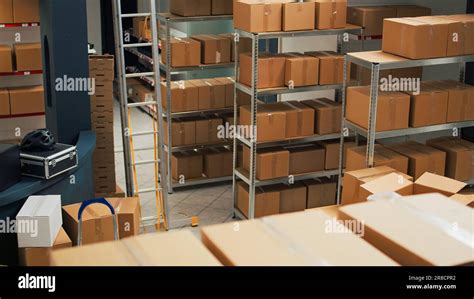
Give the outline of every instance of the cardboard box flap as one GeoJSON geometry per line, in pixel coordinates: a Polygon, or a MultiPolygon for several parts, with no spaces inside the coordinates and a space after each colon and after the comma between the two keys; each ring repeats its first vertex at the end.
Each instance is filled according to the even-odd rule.
{"type": "Polygon", "coordinates": [[[467,184],[453,179],[438,175],[427,172],[421,176],[415,183],[418,185],[427,186],[432,186],[439,190],[454,194],[457,193],[467,186],[467,184]]]}
{"type": "MultiPolygon", "coordinates": [[[[96,205],[91,205],[86,208],[83,213],[82,220],[85,221],[91,220],[104,217],[110,217],[112,216],[109,208],[103,205],[94,204],[96,205]]],[[[70,205],[63,207],[63,210],[73,219],[77,222],[78,220],[78,214],[80,206],[80,204],[72,204],[74,205],[70,205]]]]}
{"type": "Polygon", "coordinates": [[[474,194],[456,194],[452,196],[451,195],[450,199],[467,206],[471,203],[474,202],[474,194]]]}
{"type": "Polygon", "coordinates": [[[402,176],[396,173],[392,173],[379,177],[364,184],[360,186],[373,194],[392,191],[396,192],[396,191],[409,186],[413,184],[412,182],[406,179],[402,176]]]}

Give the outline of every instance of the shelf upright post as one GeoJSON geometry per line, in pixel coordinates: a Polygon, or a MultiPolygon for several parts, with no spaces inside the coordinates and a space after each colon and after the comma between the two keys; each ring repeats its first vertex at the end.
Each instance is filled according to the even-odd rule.
{"type": "MultiPolygon", "coordinates": [[[[166,97],[166,104],[167,102],[166,112],[167,130],[166,134],[168,134],[168,144],[167,148],[166,157],[167,170],[166,174],[169,194],[173,193],[173,186],[172,177],[171,162],[173,149],[172,130],[172,125],[171,94],[171,44],[171,36],[170,21],[170,17],[167,17],[165,22],[166,34],[166,72],[166,84],[167,88],[166,97]]],[[[160,102],[159,105],[163,105],[160,102]]]]}
{"type": "Polygon", "coordinates": [[[249,200],[249,206],[248,219],[255,219],[255,198],[256,178],[256,174],[257,136],[257,107],[258,85],[258,70],[259,38],[258,34],[252,34],[252,75],[251,98],[251,129],[250,127],[251,132],[250,141],[251,145],[250,152],[250,161],[251,165],[250,169],[249,200]]]}
{"type": "Polygon", "coordinates": [[[339,154],[339,162],[338,177],[337,200],[337,204],[341,204],[342,179],[344,166],[344,150],[345,136],[348,131],[345,127],[346,105],[346,93],[348,74],[348,64],[349,62],[346,55],[344,59],[343,72],[343,81],[341,93],[342,97],[342,106],[341,129],[340,143],[339,154]]]}
{"type": "Polygon", "coordinates": [[[367,141],[367,151],[366,155],[368,168],[374,167],[375,137],[376,139],[377,104],[379,88],[380,63],[372,63],[371,72],[371,85],[370,98],[369,119],[369,123],[367,141]]]}
{"type": "MultiPolygon", "coordinates": [[[[233,205],[232,212],[233,210],[233,218],[236,218],[237,216],[235,212],[237,205],[236,198],[237,200],[237,177],[235,171],[238,166],[238,144],[237,140],[240,133],[237,129],[238,123],[237,119],[238,115],[237,108],[238,110],[238,91],[237,84],[234,84],[234,101],[233,126],[233,130],[230,130],[230,132],[234,132],[233,141],[233,166],[232,183],[233,205]]],[[[239,82],[239,48],[240,38],[239,34],[236,30],[234,33],[234,59],[235,67],[234,65],[235,83],[239,82]]]]}

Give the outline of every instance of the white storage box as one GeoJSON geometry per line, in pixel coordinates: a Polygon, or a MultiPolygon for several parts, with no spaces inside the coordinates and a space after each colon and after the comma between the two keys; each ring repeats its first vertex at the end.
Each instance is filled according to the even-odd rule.
{"type": "Polygon", "coordinates": [[[49,195],[47,196],[30,196],[25,203],[16,217],[16,230],[18,238],[18,248],[39,247],[52,247],[62,225],[61,200],[61,195],[49,195]]]}

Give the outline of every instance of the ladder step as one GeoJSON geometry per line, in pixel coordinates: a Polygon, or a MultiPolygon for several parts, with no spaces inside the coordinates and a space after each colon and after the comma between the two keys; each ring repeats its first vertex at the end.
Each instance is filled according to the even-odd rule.
{"type": "Polygon", "coordinates": [[[143,107],[151,105],[155,105],[159,104],[155,101],[150,101],[148,102],[132,103],[127,104],[128,107],[131,108],[139,107],[143,107]]]}
{"type": "Polygon", "coordinates": [[[128,14],[124,14],[120,15],[122,18],[126,18],[141,17],[151,17],[151,13],[132,13],[128,14]]]}
{"type": "Polygon", "coordinates": [[[146,47],[153,46],[153,43],[132,43],[128,44],[124,44],[123,47],[126,48],[131,48],[146,47]]]}
{"type": "Polygon", "coordinates": [[[150,188],[148,189],[144,189],[138,190],[138,194],[142,194],[155,192],[158,191],[162,191],[162,189],[160,188],[158,189],[154,188],[150,188]]]}
{"type": "Polygon", "coordinates": [[[144,132],[140,132],[132,133],[131,135],[132,137],[139,136],[144,136],[158,134],[158,132],[156,131],[142,131],[144,132]]]}
{"type": "Polygon", "coordinates": [[[132,164],[136,165],[141,165],[156,164],[160,162],[160,160],[145,160],[143,161],[139,161],[132,164]]]}
{"type": "Polygon", "coordinates": [[[150,76],[154,76],[156,74],[153,72],[146,72],[144,73],[130,73],[125,75],[126,78],[134,78],[150,76]]]}

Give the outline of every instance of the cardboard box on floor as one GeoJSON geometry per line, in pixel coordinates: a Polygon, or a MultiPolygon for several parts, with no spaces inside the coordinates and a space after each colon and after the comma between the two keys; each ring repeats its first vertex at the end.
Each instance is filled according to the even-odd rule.
{"type": "MultiPolygon", "coordinates": [[[[255,193],[255,208],[254,213],[255,218],[265,217],[266,216],[278,214],[280,213],[280,192],[275,188],[265,187],[267,188],[256,188],[255,193]]],[[[237,185],[237,208],[241,211],[244,216],[248,217],[249,209],[249,187],[244,182],[240,181],[237,185]]]]}
{"type": "Polygon", "coordinates": [[[172,178],[177,181],[201,178],[203,173],[203,158],[202,154],[194,152],[179,152],[172,155],[171,163],[172,173],[172,178]]]}
{"type": "Polygon", "coordinates": [[[307,211],[303,212],[268,217],[262,220],[252,220],[239,223],[239,231],[235,230],[231,223],[209,226],[202,229],[201,237],[204,244],[225,266],[364,266],[393,266],[397,264],[355,234],[349,233],[342,234],[336,233],[331,234],[325,231],[326,224],[334,219],[320,211],[307,211]],[[351,248],[342,254],[333,248],[351,248]],[[287,248],[303,248],[293,252],[287,248]],[[291,239],[286,237],[291,235],[291,239]]]}
{"type": "MultiPolygon", "coordinates": [[[[315,57],[319,59],[319,85],[343,84],[344,55],[331,51],[325,51],[323,52],[306,52],[305,54],[315,57]]],[[[350,73],[350,70],[347,72],[350,73]]]]}
{"type": "Polygon", "coordinates": [[[298,87],[305,86],[318,85],[319,81],[319,59],[315,57],[307,55],[292,53],[286,55],[285,74],[285,82],[286,86],[298,87]]]}
{"type": "Polygon", "coordinates": [[[315,25],[316,21],[315,18],[316,8],[315,3],[311,2],[293,2],[289,3],[283,3],[282,14],[282,31],[290,31],[311,30],[315,29],[315,25]]]}
{"type": "MultiPolygon", "coordinates": [[[[172,121],[171,128],[172,132],[171,136],[172,140],[172,146],[189,145],[196,143],[196,122],[191,120],[192,121],[182,121],[176,119],[172,121]]],[[[165,119],[163,123],[165,133],[168,131],[168,123],[165,119]]],[[[168,134],[164,134],[164,144],[169,145],[168,134]]]]}
{"type": "Polygon", "coordinates": [[[456,81],[450,80],[444,80],[442,81],[427,81],[426,84],[443,90],[448,93],[447,123],[463,121],[474,120],[474,87],[470,85],[464,84],[456,81]]]}
{"type": "Polygon", "coordinates": [[[217,260],[190,231],[180,231],[163,234],[158,233],[142,235],[125,239],[117,242],[109,242],[62,250],[54,251],[51,256],[52,265],[55,266],[189,266],[219,266],[220,264],[217,260]],[[155,249],[160,247],[160,251],[155,249]]]}
{"type": "Polygon", "coordinates": [[[472,234],[472,210],[457,203],[439,194],[428,194],[420,196],[407,197],[394,201],[385,200],[368,202],[361,204],[345,206],[340,208],[340,217],[345,220],[352,220],[363,221],[365,229],[364,239],[403,266],[452,266],[472,264],[472,245],[468,239],[465,243],[457,231],[441,229],[445,225],[450,228],[452,223],[458,223],[459,229],[466,230],[468,234],[472,234]],[[439,244],[443,244],[443,250],[439,251],[439,244]]]}
{"type": "MultiPolygon", "coordinates": [[[[374,150],[374,166],[388,166],[393,168],[398,171],[406,174],[408,171],[408,158],[397,153],[377,143],[374,150]]],[[[358,170],[367,168],[366,161],[366,146],[361,146],[347,149],[347,160],[346,171],[358,170]]]]}
{"type": "Polygon", "coordinates": [[[285,150],[289,151],[289,174],[294,175],[305,174],[324,170],[325,156],[325,150],[320,146],[316,144],[307,144],[305,145],[301,145],[285,147],[285,150]]]}
{"type": "Polygon", "coordinates": [[[315,27],[318,29],[331,29],[342,28],[346,27],[347,11],[347,0],[310,0],[307,2],[315,2],[315,7],[316,11],[315,20],[316,22],[315,27]]]}
{"type": "Polygon", "coordinates": [[[24,44],[14,44],[13,48],[16,64],[16,71],[25,71],[42,70],[42,62],[41,43],[26,43],[24,44]]]}
{"type": "MultiPolygon", "coordinates": [[[[257,88],[261,89],[281,87],[285,86],[285,73],[286,59],[284,55],[279,55],[264,53],[260,53],[258,61],[258,77],[257,88]]],[[[239,56],[240,65],[239,82],[249,86],[252,86],[252,60],[251,53],[244,53],[239,56]]]]}
{"type": "Polygon", "coordinates": [[[114,208],[118,218],[119,238],[122,239],[134,236],[139,235],[140,231],[140,203],[138,197],[122,198],[106,198],[109,202],[114,208]]]}
{"type": "Polygon", "coordinates": [[[257,0],[240,0],[238,1],[234,1],[234,27],[249,32],[259,33],[260,32],[265,32],[282,31],[282,3],[263,3],[257,0]]]}
{"type": "Polygon", "coordinates": [[[11,115],[10,101],[8,89],[0,89],[0,116],[6,116],[11,115]]]}
{"type": "Polygon", "coordinates": [[[336,182],[326,178],[321,178],[317,179],[312,179],[303,181],[303,183],[307,188],[307,201],[306,208],[309,209],[322,207],[327,206],[331,206],[336,204],[336,200],[337,184],[336,182]]]}
{"type": "Polygon", "coordinates": [[[42,113],[45,111],[44,95],[44,91],[43,86],[32,86],[30,87],[26,87],[10,88],[9,91],[10,102],[11,112],[12,115],[20,115],[42,113]]]}
{"type": "Polygon", "coordinates": [[[467,181],[474,178],[474,143],[454,137],[443,137],[439,138],[433,139],[427,141],[427,145],[431,146],[440,150],[446,152],[446,175],[447,177],[461,181],[467,181]]]}
{"type": "Polygon", "coordinates": [[[39,3],[40,0],[13,0],[13,7],[14,23],[35,23],[40,22],[39,3]]]}
{"type": "MultiPolygon", "coordinates": [[[[171,66],[174,67],[197,66],[201,64],[201,46],[199,42],[193,39],[189,38],[179,38],[173,37],[170,42],[171,44],[171,66]]],[[[166,40],[161,39],[162,49],[161,60],[163,64],[166,64],[165,58],[167,54],[166,51],[166,40]]]]}
{"type": "MultiPolygon", "coordinates": [[[[396,92],[387,92],[379,91],[377,103],[377,112],[376,131],[378,132],[408,128],[409,123],[410,103],[410,96],[404,93],[396,92]]],[[[346,115],[347,119],[363,128],[368,129],[369,123],[370,90],[370,86],[350,87],[347,90],[347,108],[346,115]]]]}
{"type": "Polygon", "coordinates": [[[414,194],[439,193],[440,193],[446,196],[451,196],[457,193],[467,186],[465,183],[458,181],[442,176],[427,172],[415,181],[414,190],[414,194]]]}
{"type": "Polygon", "coordinates": [[[324,135],[328,134],[337,133],[341,131],[341,126],[342,104],[330,100],[326,98],[321,98],[319,99],[307,100],[300,102],[315,110],[315,133],[320,135],[324,135]]]}
{"type": "Polygon", "coordinates": [[[231,53],[230,46],[231,48],[231,43],[229,39],[218,35],[197,35],[191,37],[201,43],[201,63],[206,64],[210,64],[229,63],[231,59],[231,53]]]}
{"type": "Polygon", "coordinates": [[[0,0],[0,23],[4,23],[2,24],[9,23],[14,23],[13,12],[13,4],[12,0],[0,0]]]}
{"type": "Polygon", "coordinates": [[[36,267],[41,267],[50,266],[50,255],[53,250],[57,250],[72,247],[72,243],[71,240],[62,227],[61,227],[55,239],[54,243],[52,247],[24,248],[19,248],[19,262],[21,266],[36,267]]]}
{"type": "Polygon", "coordinates": [[[257,136],[252,136],[251,119],[251,111],[250,106],[240,106],[240,116],[239,120],[241,125],[246,127],[248,132],[244,132],[244,137],[248,138],[252,137],[257,139],[258,142],[269,141],[281,140],[286,138],[286,113],[280,110],[273,110],[266,105],[263,104],[258,106],[257,115],[257,121],[258,125],[256,129],[257,133],[257,136]]]}
{"type": "Polygon", "coordinates": [[[211,14],[214,15],[232,15],[233,13],[233,0],[212,0],[211,7],[211,14]]]}
{"type": "Polygon", "coordinates": [[[211,15],[211,0],[174,0],[170,2],[170,12],[177,15],[186,17],[199,16],[207,16],[211,15]]]}
{"type": "MultiPolygon", "coordinates": [[[[256,172],[256,178],[259,180],[265,180],[282,177],[287,177],[290,173],[290,154],[288,150],[286,150],[275,148],[265,149],[257,151],[256,164],[257,165],[256,172]]],[[[243,167],[246,171],[250,172],[250,150],[247,146],[243,146],[243,167]]]]}
{"type": "Polygon", "coordinates": [[[13,56],[11,47],[8,45],[0,45],[0,73],[8,73],[13,72],[13,56]]]}

